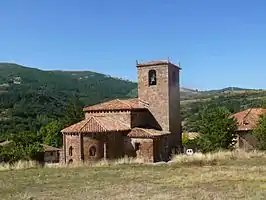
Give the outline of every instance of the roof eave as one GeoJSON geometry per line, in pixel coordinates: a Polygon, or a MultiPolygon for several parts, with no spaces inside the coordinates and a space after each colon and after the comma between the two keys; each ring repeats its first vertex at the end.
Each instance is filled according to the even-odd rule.
{"type": "Polygon", "coordinates": [[[181,68],[177,65],[170,62],[169,63],[167,62],[162,62],[160,63],[141,63],[137,64],[137,68],[144,67],[156,66],[161,65],[165,65],[172,64],[170,65],[174,66],[180,70],[182,70],[182,68],[181,68]]]}
{"type": "Polygon", "coordinates": [[[69,131],[69,132],[67,131],[63,132],[61,131],[62,134],[90,134],[97,133],[95,134],[99,133],[103,133],[114,132],[124,132],[132,130],[129,128],[130,129],[118,130],[109,130],[96,132],[94,131],[69,131]]]}
{"type": "Polygon", "coordinates": [[[138,138],[149,139],[153,139],[158,138],[163,136],[164,135],[159,135],[153,136],[155,135],[151,136],[127,136],[130,138],[138,138]]]}
{"type": "Polygon", "coordinates": [[[146,110],[149,108],[137,108],[123,109],[88,109],[84,108],[83,111],[84,112],[99,112],[114,111],[131,111],[142,110],[146,110]]]}

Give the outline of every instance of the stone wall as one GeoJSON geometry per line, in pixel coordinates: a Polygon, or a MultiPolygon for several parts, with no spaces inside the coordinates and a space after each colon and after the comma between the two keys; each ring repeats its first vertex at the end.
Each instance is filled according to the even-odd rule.
{"type": "Polygon", "coordinates": [[[124,146],[125,151],[125,155],[126,155],[130,157],[135,157],[138,159],[144,160],[144,162],[154,162],[153,151],[153,139],[131,138],[126,137],[124,138],[125,142],[125,148],[124,146]]]}
{"type": "Polygon", "coordinates": [[[64,149],[63,149],[59,151],[59,163],[65,163],[65,158],[64,149]]]}
{"type": "Polygon", "coordinates": [[[180,100],[179,70],[179,68],[174,65],[170,63],[161,63],[163,64],[148,65],[138,66],[138,94],[139,98],[149,103],[149,107],[150,113],[154,116],[155,120],[160,126],[163,130],[172,132],[171,139],[168,140],[169,148],[175,147],[176,149],[180,148],[182,143],[181,132],[180,100]],[[156,70],[156,85],[149,85],[149,70],[156,70]]]}
{"type": "Polygon", "coordinates": [[[104,139],[101,135],[93,134],[95,135],[90,134],[90,135],[83,136],[83,158],[85,162],[98,160],[102,158],[103,158],[104,154],[104,150],[103,152],[104,146],[104,139]],[[95,149],[95,155],[93,151],[94,151],[95,149]]]}
{"type": "Polygon", "coordinates": [[[144,111],[131,111],[131,128],[138,127],[152,128],[161,130],[161,127],[156,120],[152,114],[147,110],[142,110],[144,111]]]}
{"type": "Polygon", "coordinates": [[[85,113],[85,118],[87,119],[92,116],[108,116],[112,118],[116,119],[124,123],[128,124],[131,128],[138,127],[152,127],[156,129],[161,129],[161,127],[153,115],[147,110],[142,110],[140,111],[120,111],[100,112],[96,113],[98,112],[91,113],[89,112],[85,113]]]}
{"type": "Polygon", "coordinates": [[[108,137],[107,144],[107,158],[110,159],[117,159],[123,157],[124,157],[124,138],[123,133],[119,132],[115,132],[117,133],[110,133],[108,137]]]}
{"type": "Polygon", "coordinates": [[[115,133],[90,134],[86,135],[83,136],[83,158],[85,162],[98,160],[104,158],[104,146],[105,144],[106,152],[106,159],[116,159],[120,158],[124,156],[124,150],[123,146],[124,142],[123,137],[123,133],[118,132],[114,132],[115,133]],[[91,150],[96,151],[95,155],[93,154],[92,154],[91,150]]]}
{"type": "Polygon", "coordinates": [[[66,161],[67,163],[72,161],[74,162],[79,161],[81,160],[80,143],[80,136],[78,134],[74,135],[68,134],[70,135],[65,135],[65,142],[66,161]],[[72,155],[70,155],[70,149],[72,146],[72,155]]]}
{"type": "Polygon", "coordinates": [[[171,135],[166,135],[159,137],[154,140],[154,158],[155,162],[160,161],[169,161],[170,158],[173,150],[172,151],[171,140],[171,135]]]}
{"type": "Polygon", "coordinates": [[[258,141],[257,141],[256,137],[253,136],[251,132],[247,131],[241,131],[243,132],[238,132],[237,135],[237,148],[247,151],[255,149],[256,146],[258,141]]]}
{"type": "Polygon", "coordinates": [[[59,153],[59,149],[58,151],[48,151],[44,152],[44,162],[52,163],[56,163],[59,162],[59,155],[60,157],[59,153]]]}
{"type": "Polygon", "coordinates": [[[182,141],[181,132],[181,127],[180,98],[180,94],[179,75],[179,69],[171,64],[169,64],[168,74],[169,78],[169,129],[170,131],[173,135],[171,141],[171,146],[181,146],[181,139],[182,141]]]}
{"type": "MultiPolygon", "coordinates": [[[[171,153],[168,144],[169,140],[169,136],[163,136],[159,138],[155,139],[143,138],[130,138],[124,135],[126,134],[121,132],[114,133],[109,133],[80,135],[65,135],[66,144],[65,142],[66,152],[66,163],[79,161],[89,162],[99,160],[104,158],[104,146],[106,149],[106,159],[118,159],[124,157],[124,156],[133,157],[143,160],[145,162],[154,162],[163,160],[166,161],[171,153]],[[69,148],[72,147],[72,155],[70,155],[69,148]]],[[[64,151],[61,151],[60,162],[64,162],[64,151]]]]}
{"type": "Polygon", "coordinates": [[[162,64],[162,65],[138,67],[138,96],[140,99],[145,101],[149,103],[149,109],[151,113],[152,113],[155,119],[164,131],[165,130],[169,130],[169,101],[168,78],[168,64],[162,64]],[[149,86],[149,79],[148,75],[150,70],[156,70],[156,85],[153,85],[149,86]]]}

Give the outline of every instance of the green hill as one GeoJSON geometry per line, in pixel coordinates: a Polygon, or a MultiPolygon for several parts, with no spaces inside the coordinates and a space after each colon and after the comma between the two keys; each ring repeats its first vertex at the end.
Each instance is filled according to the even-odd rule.
{"type": "MultiPolygon", "coordinates": [[[[137,96],[137,83],[126,80],[111,77],[107,75],[89,71],[46,71],[10,63],[0,63],[0,140],[7,133],[14,133],[25,130],[36,131],[51,119],[57,119],[63,116],[68,102],[71,98],[75,97],[80,100],[80,106],[89,105],[116,98],[128,98],[137,96]]],[[[264,105],[264,99],[266,96],[266,92],[259,90],[255,90],[239,88],[225,88],[220,90],[202,91],[180,87],[181,101],[181,111],[184,122],[189,122],[184,126],[184,130],[193,130],[193,124],[196,120],[199,112],[206,106],[227,106],[232,112],[236,112],[245,108],[264,105]]]]}
{"type": "Polygon", "coordinates": [[[125,98],[131,91],[137,87],[136,83],[130,81],[114,78],[103,74],[87,71],[45,71],[37,69],[25,67],[20,65],[9,63],[0,63],[0,136],[8,132],[16,132],[26,130],[36,131],[51,118],[57,118],[62,117],[67,103],[74,96],[78,98],[81,102],[82,106],[96,103],[110,99],[119,98],[125,98]]]}

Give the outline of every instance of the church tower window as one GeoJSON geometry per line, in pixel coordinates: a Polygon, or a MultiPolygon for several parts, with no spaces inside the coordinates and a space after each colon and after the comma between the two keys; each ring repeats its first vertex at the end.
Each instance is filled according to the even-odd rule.
{"type": "Polygon", "coordinates": [[[154,70],[150,70],[148,74],[149,80],[149,86],[156,85],[157,83],[156,71],[154,70]]]}

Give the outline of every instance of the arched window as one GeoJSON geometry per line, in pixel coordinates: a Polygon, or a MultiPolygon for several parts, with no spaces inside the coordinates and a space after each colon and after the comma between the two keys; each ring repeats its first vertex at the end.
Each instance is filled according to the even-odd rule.
{"type": "Polygon", "coordinates": [[[158,84],[157,83],[156,71],[154,70],[150,70],[148,73],[149,82],[149,86],[154,85],[158,84]]]}
{"type": "Polygon", "coordinates": [[[89,148],[89,156],[93,157],[96,156],[96,148],[97,147],[93,146],[89,148]]]}
{"type": "Polygon", "coordinates": [[[69,156],[72,156],[73,154],[73,147],[71,145],[69,148],[69,156]]]}

